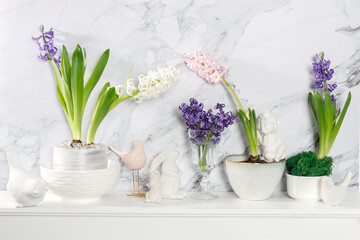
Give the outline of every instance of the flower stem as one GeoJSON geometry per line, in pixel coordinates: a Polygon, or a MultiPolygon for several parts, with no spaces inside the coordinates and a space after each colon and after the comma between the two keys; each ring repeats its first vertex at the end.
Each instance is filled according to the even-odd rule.
{"type": "Polygon", "coordinates": [[[198,159],[198,165],[201,171],[202,171],[202,160],[201,155],[202,149],[202,145],[197,145],[198,147],[198,156],[199,154],[198,159]]]}
{"type": "Polygon", "coordinates": [[[120,97],[111,104],[109,112],[119,104],[124,101],[134,96],[140,92],[139,89],[137,89],[130,94],[132,95],[127,95],[120,97]]]}
{"type": "Polygon", "coordinates": [[[202,172],[206,172],[207,170],[206,151],[207,153],[208,145],[209,145],[212,133],[212,131],[210,130],[206,139],[205,145],[204,146],[202,152],[201,164],[199,164],[200,168],[202,172]]]}
{"type": "Polygon", "coordinates": [[[325,80],[324,81],[324,90],[327,91],[328,89],[328,87],[327,82],[325,78],[326,76],[325,70],[323,68],[322,72],[325,80]]]}
{"type": "Polygon", "coordinates": [[[221,77],[221,78],[226,86],[227,86],[234,98],[237,104],[241,111],[242,110],[244,113],[245,111],[243,107],[240,102],[240,101],[235,92],[228,82],[224,79],[226,78],[221,77]]]}
{"type": "Polygon", "coordinates": [[[46,47],[46,54],[47,52],[46,56],[48,57],[48,60],[51,60],[52,59],[51,55],[49,51],[49,46],[48,48],[47,42],[46,40],[43,26],[42,25],[40,26],[41,34],[44,44],[45,49],[46,47]]]}

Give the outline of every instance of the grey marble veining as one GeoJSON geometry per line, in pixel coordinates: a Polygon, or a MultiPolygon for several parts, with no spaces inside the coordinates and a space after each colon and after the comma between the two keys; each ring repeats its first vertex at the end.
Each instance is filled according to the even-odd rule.
{"type": "MultiPolygon", "coordinates": [[[[190,149],[178,105],[192,97],[198,98],[209,108],[220,102],[225,103],[228,110],[235,109],[236,105],[224,85],[210,85],[186,68],[182,57],[185,51],[193,49],[203,50],[219,60],[230,69],[229,81],[235,89],[243,104],[256,109],[258,114],[271,110],[277,115],[280,121],[278,132],[287,146],[287,156],[302,150],[316,150],[316,128],[307,101],[307,94],[311,89],[312,82],[311,63],[315,53],[323,50],[335,70],[334,80],[338,85],[336,92],[339,104],[343,104],[348,91],[352,91],[352,101],[344,122],[330,154],[334,157],[333,179],[339,183],[348,169],[353,172],[351,190],[358,190],[359,168],[358,154],[359,132],[360,33],[360,2],[347,0],[321,0],[317,1],[283,0],[236,1],[204,0],[145,0],[105,1],[5,0],[0,2],[0,189],[5,189],[8,177],[7,151],[14,150],[20,153],[24,167],[30,171],[39,173],[39,163],[51,160],[53,147],[72,136],[56,96],[54,79],[48,65],[37,60],[38,49],[30,37],[37,35],[39,23],[54,28],[58,47],[65,44],[71,52],[78,42],[87,49],[88,70],[93,67],[101,53],[107,48],[111,49],[110,60],[101,80],[90,97],[84,116],[83,129],[87,129],[97,94],[104,83],[121,84],[125,79],[129,70],[133,66],[132,78],[163,65],[177,66],[181,71],[182,80],[177,86],[158,98],[137,104],[130,101],[124,102],[108,115],[98,130],[96,141],[128,150],[135,139],[144,139],[148,160],[146,166],[141,172],[141,181],[143,188],[149,177],[147,170],[153,158],[166,149],[177,149],[180,153],[178,164],[183,171],[182,186],[186,191],[198,190],[199,176],[192,163],[190,149]]],[[[221,144],[221,150],[224,154],[243,153],[247,147],[240,123],[237,119],[235,124],[224,133],[221,144]]],[[[223,164],[219,163],[210,176],[214,190],[227,191],[231,189],[225,174],[223,164]]],[[[131,189],[131,173],[123,168],[117,189],[127,191],[131,189]]],[[[116,155],[109,151],[109,158],[117,159],[116,155]]],[[[279,188],[284,189],[284,181],[279,188]]]]}

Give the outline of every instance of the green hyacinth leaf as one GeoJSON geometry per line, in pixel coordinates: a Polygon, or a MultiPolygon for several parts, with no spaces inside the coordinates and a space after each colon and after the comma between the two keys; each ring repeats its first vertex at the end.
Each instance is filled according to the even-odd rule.
{"type": "Polygon", "coordinates": [[[71,68],[70,61],[69,57],[68,52],[65,46],[63,44],[63,49],[61,59],[61,70],[63,74],[63,76],[67,83],[70,91],[71,91],[71,68]]]}
{"type": "Polygon", "coordinates": [[[250,113],[250,125],[253,137],[254,143],[255,144],[257,145],[257,132],[256,121],[256,117],[255,110],[251,110],[249,111],[250,113]]]}
{"type": "Polygon", "coordinates": [[[312,112],[315,119],[316,123],[319,129],[320,126],[318,113],[317,108],[317,104],[315,104],[315,99],[313,94],[311,93],[309,93],[308,97],[309,103],[311,107],[312,112]]]}
{"type": "Polygon", "coordinates": [[[245,113],[241,110],[239,110],[238,113],[238,115],[244,127],[245,131],[248,141],[251,153],[252,156],[254,157],[258,156],[258,147],[255,142],[254,140],[252,131],[250,122],[247,117],[245,113]]]}
{"type": "Polygon", "coordinates": [[[49,61],[51,67],[55,78],[57,91],[59,91],[60,92],[63,99],[66,104],[65,103],[63,107],[66,106],[66,109],[64,109],[64,113],[65,111],[69,116],[71,118],[73,111],[72,101],[71,94],[69,90],[68,86],[65,80],[61,74],[59,69],[54,60],[51,58],[49,61]]]}
{"type": "Polygon", "coordinates": [[[84,73],[86,71],[87,61],[87,57],[86,50],[87,49],[83,48],[83,52],[84,62],[84,73]]]}
{"type": "Polygon", "coordinates": [[[100,97],[97,109],[95,110],[93,114],[93,118],[90,124],[89,130],[87,136],[87,143],[93,143],[94,141],[95,135],[98,128],[100,124],[105,117],[109,111],[111,105],[118,97],[117,95],[114,87],[111,87],[100,97]]]}
{"type": "Polygon", "coordinates": [[[75,135],[75,139],[80,140],[81,138],[81,128],[83,109],[83,105],[84,83],[84,62],[83,55],[81,47],[78,44],[75,50],[74,50],[72,58],[71,79],[71,93],[73,101],[74,107],[74,124],[76,133],[75,135]]]}
{"type": "Polygon", "coordinates": [[[94,88],[98,82],[107,64],[109,58],[110,50],[108,49],[103,53],[93,71],[85,86],[83,100],[83,107],[82,112],[84,112],[86,104],[88,100],[89,96],[94,88]]]}
{"type": "Polygon", "coordinates": [[[325,122],[327,131],[326,132],[326,139],[328,139],[328,138],[331,133],[334,119],[333,118],[334,115],[333,110],[333,106],[335,103],[333,104],[331,101],[331,97],[329,91],[326,91],[325,96],[325,106],[324,104],[325,110],[325,122]]]}
{"type": "MultiPolygon", "coordinates": [[[[110,84],[108,81],[103,87],[100,92],[97,100],[96,105],[95,103],[94,113],[96,113],[100,104],[100,103],[106,92],[110,86],[110,84]]],[[[94,119],[96,115],[94,114],[93,113],[92,120],[94,119]]]]}
{"type": "Polygon", "coordinates": [[[339,131],[345,116],[348,109],[349,105],[351,101],[351,92],[349,92],[345,103],[342,111],[337,122],[329,137],[328,144],[329,144],[328,151],[329,152],[334,142],[339,131]]]}
{"type": "Polygon", "coordinates": [[[317,107],[317,112],[319,120],[319,129],[318,127],[319,135],[319,149],[318,158],[324,158],[323,153],[325,149],[326,145],[326,138],[327,134],[326,123],[325,114],[324,103],[321,95],[317,92],[315,94],[315,103],[317,107]]]}

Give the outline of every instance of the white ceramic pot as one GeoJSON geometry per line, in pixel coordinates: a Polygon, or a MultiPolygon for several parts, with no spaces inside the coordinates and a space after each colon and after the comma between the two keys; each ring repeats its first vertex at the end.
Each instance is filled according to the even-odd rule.
{"type": "Polygon", "coordinates": [[[321,180],[323,176],[316,177],[300,176],[294,176],[287,173],[286,174],[287,193],[290,197],[299,200],[309,200],[316,201],[321,200],[320,190],[321,188],[321,180]]]}
{"type": "Polygon", "coordinates": [[[69,142],[67,141],[53,148],[53,163],[52,167],[57,170],[74,171],[83,171],[101,169],[106,169],[108,163],[107,152],[108,148],[102,144],[86,145],[78,147],[71,147],[69,142]]]}
{"type": "Polygon", "coordinates": [[[121,166],[118,161],[108,161],[108,166],[104,169],[84,171],[69,171],[54,169],[52,166],[52,162],[45,162],[40,167],[41,176],[45,182],[48,189],[55,194],[63,198],[63,200],[71,202],[90,202],[98,199],[112,190],[117,183],[120,175],[121,166]]]}
{"type": "Polygon", "coordinates": [[[284,172],[286,162],[287,161],[283,160],[279,162],[263,163],[253,163],[245,162],[249,156],[245,155],[231,155],[224,158],[226,170],[227,175],[230,183],[234,191],[238,196],[239,198],[247,200],[264,200],[270,198],[275,191],[277,187],[280,182],[284,172]]]}

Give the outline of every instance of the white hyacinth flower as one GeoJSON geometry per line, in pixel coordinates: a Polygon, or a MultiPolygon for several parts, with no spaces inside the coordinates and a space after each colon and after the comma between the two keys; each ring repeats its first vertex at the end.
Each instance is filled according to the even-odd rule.
{"type": "Polygon", "coordinates": [[[120,97],[122,93],[123,87],[122,85],[116,85],[118,86],[113,86],[115,87],[115,91],[118,96],[120,97]]]}
{"type": "Polygon", "coordinates": [[[159,95],[175,85],[180,81],[180,71],[173,67],[160,67],[155,71],[150,71],[145,75],[139,75],[139,83],[137,88],[134,84],[133,79],[129,79],[127,85],[127,94],[132,96],[132,93],[138,89],[140,92],[131,97],[138,103],[145,99],[149,99],[158,97],[159,95]]]}

